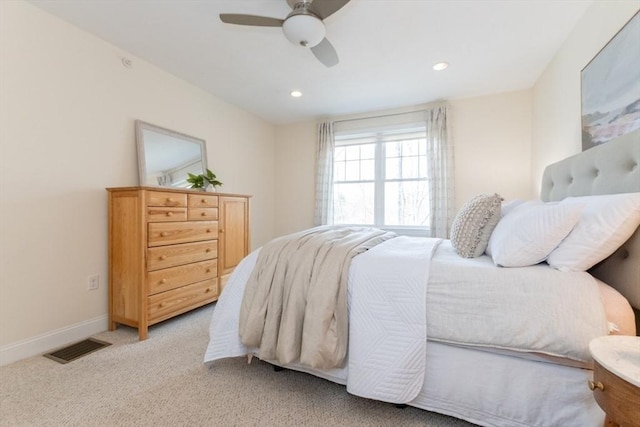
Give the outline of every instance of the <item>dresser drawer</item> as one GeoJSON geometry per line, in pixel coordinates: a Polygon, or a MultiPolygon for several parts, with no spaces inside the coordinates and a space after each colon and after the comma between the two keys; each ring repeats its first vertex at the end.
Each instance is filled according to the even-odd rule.
{"type": "Polygon", "coordinates": [[[173,244],[217,239],[218,233],[218,221],[193,221],[191,222],[167,222],[149,223],[148,236],[148,246],[150,247],[173,244]]]}
{"type": "Polygon", "coordinates": [[[164,269],[147,272],[148,291],[150,295],[176,288],[189,284],[217,277],[217,260],[208,260],[164,269]]]}
{"type": "Polygon", "coordinates": [[[218,195],[202,194],[203,195],[197,194],[188,194],[188,205],[191,209],[191,207],[218,207],[218,195]]]}
{"type": "Polygon", "coordinates": [[[179,207],[148,207],[146,215],[147,215],[147,221],[151,222],[174,221],[183,221],[187,220],[187,209],[179,207]]]}
{"type": "Polygon", "coordinates": [[[178,207],[187,207],[187,194],[183,194],[170,192],[154,191],[148,191],[147,194],[147,206],[155,206],[178,207]]]}
{"type": "Polygon", "coordinates": [[[199,306],[215,301],[218,296],[218,287],[217,280],[215,278],[154,295],[148,297],[148,319],[150,324],[156,323],[193,309],[199,306]]]}
{"type": "Polygon", "coordinates": [[[218,221],[218,208],[189,208],[188,213],[188,220],[213,220],[218,221]]]}
{"type": "Polygon", "coordinates": [[[195,262],[213,259],[217,258],[217,240],[211,240],[197,243],[190,243],[156,247],[147,249],[147,270],[151,271],[180,265],[195,262]]]}

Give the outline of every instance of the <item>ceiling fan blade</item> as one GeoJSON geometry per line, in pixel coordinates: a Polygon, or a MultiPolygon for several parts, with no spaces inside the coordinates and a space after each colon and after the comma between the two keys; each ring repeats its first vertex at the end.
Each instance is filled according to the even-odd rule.
{"type": "Polygon", "coordinates": [[[337,65],[339,61],[337,53],[335,49],[329,41],[325,37],[319,44],[311,48],[312,53],[316,56],[317,59],[327,67],[331,67],[337,65]]]}
{"type": "Polygon", "coordinates": [[[250,15],[240,14],[220,14],[219,16],[222,22],[231,24],[253,26],[276,27],[281,27],[285,20],[276,18],[261,16],[250,15]]]}
{"type": "Polygon", "coordinates": [[[348,3],[351,0],[313,0],[313,1],[308,8],[314,13],[324,20],[326,18],[336,12],[348,3]]]}

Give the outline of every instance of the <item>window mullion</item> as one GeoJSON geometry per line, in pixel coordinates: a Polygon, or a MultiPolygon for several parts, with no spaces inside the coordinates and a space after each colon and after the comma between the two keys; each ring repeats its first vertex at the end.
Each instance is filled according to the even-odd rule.
{"type": "Polygon", "coordinates": [[[384,216],[385,196],[384,191],[385,169],[385,146],[382,138],[378,135],[376,139],[375,164],[375,185],[374,208],[374,222],[375,226],[380,227],[384,225],[384,216]]]}

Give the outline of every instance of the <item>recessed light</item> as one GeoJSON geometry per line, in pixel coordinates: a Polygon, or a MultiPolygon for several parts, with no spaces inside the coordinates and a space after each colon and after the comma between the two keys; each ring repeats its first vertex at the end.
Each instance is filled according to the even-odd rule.
{"type": "Polygon", "coordinates": [[[433,65],[433,69],[437,71],[441,71],[446,69],[449,65],[447,62],[440,62],[433,65]]]}
{"type": "Polygon", "coordinates": [[[291,96],[297,98],[302,96],[302,92],[298,90],[295,90],[290,93],[291,96]]]}

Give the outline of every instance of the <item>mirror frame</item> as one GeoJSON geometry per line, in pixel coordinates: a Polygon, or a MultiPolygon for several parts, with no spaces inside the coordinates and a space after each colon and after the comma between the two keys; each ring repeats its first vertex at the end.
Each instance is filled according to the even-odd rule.
{"type": "Polygon", "coordinates": [[[150,131],[162,134],[170,137],[199,145],[201,154],[202,169],[201,173],[205,173],[208,167],[207,162],[206,141],[202,139],[198,138],[168,129],[139,120],[135,120],[135,127],[138,163],[139,186],[150,186],[164,188],[184,188],[167,185],[163,185],[156,183],[150,183],[146,182],[147,172],[147,155],[144,142],[144,131],[150,131]]]}

